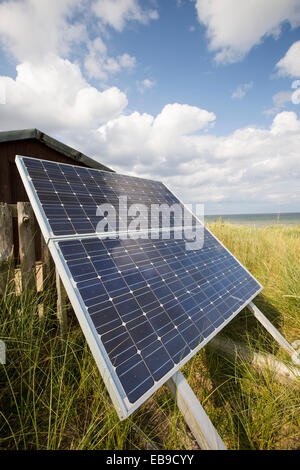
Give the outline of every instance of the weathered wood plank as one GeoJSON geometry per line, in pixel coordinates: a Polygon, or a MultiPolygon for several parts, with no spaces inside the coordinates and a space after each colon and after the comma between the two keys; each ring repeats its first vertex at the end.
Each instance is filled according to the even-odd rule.
{"type": "Polygon", "coordinates": [[[55,265],[50,252],[46,243],[42,235],[41,238],[41,251],[42,267],[43,289],[53,289],[55,285],[55,265]]]}
{"type": "Polygon", "coordinates": [[[202,450],[226,450],[226,447],[213,425],[182,373],[179,371],[173,375],[166,383],[181,412],[183,415],[186,422],[196,439],[199,445],[202,450]]]}
{"type": "Polygon", "coordinates": [[[246,346],[227,338],[217,335],[208,343],[207,348],[212,350],[222,356],[226,355],[233,361],[237,361],[237,358],[245,362],[250,363],[260,371],[267,370],[271,372],[274,379],[284,384],[299,380],[300,376],[300,369],[291,365],[287,365],[280,361],[270,354],[263,354],[258,352],[254,352],[248,349],[246,346]]]}
{"type": "Polygon", "coordinates": [[[21,268],[21,283],[22,289],[30,289],[36,290],[35,256],[35,229],[34,214],[30,203],[26,202],[17,202],[18,218],[19,249],[21,268]]]}
{"type": "Polygon", "coordinates": [[[56,278],[57,300],[57,315],[59,320],[62,339],[63,338],[67,337],[66,336],[68,325],[67,309],[68,307],[68,297],[60,277],[58,272],[56,268],[56,278]]]}
{"type": "Polygon", "coordinates": [[[0,295],[3,295],[7,287],[9,282],[13,279],[14,275],[13,256],[13,233],[12,216],[11,211],[7,203],[0,203],[0,295]]]}
{"type": "Polygon", "coordinates": [[[17,204],[8,204],[11,210],[11,213],[13,218],[17,218],[18,217],[17,208],[17,204]]]}

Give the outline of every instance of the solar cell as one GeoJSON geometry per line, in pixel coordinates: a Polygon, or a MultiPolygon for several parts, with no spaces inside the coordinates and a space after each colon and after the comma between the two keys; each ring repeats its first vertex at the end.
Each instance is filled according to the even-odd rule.
{"type": "Polygon", "coordinates": [[[161,183],[83,168],[22,157],[17,160],[24,183],[40,223],[49,240],[49,247],[66,288],[68,294],[120,417],[128,416],[231,320],[235,315],[255,297],[262,287],[252,276],[206,228],[198,229],[203,238],[203,248],[186,250],[186,239],[182,237],[182,228],[173,227],[170,239],[165,239],[162,229],[152,229],[151,238],[108,238],[106,233],[96,234],[94,215],[99,201],[108,200],[112,203],[123,193],[128,197],[128,205],[134,201],[145,202],[148,208],[152,202],[173,204],[179,200],[161,183]]]}

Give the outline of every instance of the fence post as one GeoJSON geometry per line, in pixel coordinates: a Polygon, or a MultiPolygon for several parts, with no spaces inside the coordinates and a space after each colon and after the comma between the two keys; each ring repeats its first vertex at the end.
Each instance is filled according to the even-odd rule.
{"type": "Polygon", "coordinates": [[[65,338],[66,336],[68,324],[67,311],[68,301],[68,297],[63,284],[61,280],[58,272],[56,268],[56,278],[57,300],[57,314],[60,325],[61,334],[62,338],[65,338]]]}
{"type": "Polygon", "coordinates": [[[21,283],[22,289],[36,289],[35,257],[35,229],[34,214],[30,202],[17,202],[18,222],[19,244],[19,249],[21,269],[21,283]]]}
{"type": "Polygon", "coordinates": [[[3,295],[6,289],[8,282],[12,279],[14,275],[13,256],[13,233],[12,216],[11,211],[8,204],[0,202],[0,207],[0,295],[3,295]]]}
{"type": "Polygon", "coordinates": [[[46,243],[42,234],[41,235],[41,254],[42,268],[43,286],[43,290],[50,288],[51,290],[54,286],[55,282],[55,265],[48,247],[46,243]]]}

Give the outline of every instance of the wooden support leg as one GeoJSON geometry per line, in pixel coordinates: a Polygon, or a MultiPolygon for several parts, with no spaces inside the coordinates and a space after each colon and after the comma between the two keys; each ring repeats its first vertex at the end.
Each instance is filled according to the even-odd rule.
{"type": "Polygon", "coordinates": [[[184,417],[186,422],[196,439],[202,450],[226,450],[226,447],[198,400],[182,373],[179,371],[171,377],[166,383],[173,397],[176,401],[179,408],[184,417]]]}
{"type": "Polygon", "coordinates": [[[67,304],[68,298],[64,287],[57,270],[56,271],[56,278],[57,300],[57,315],[59,320],[62,339],[66,337],[67,329],[68,325],[67,324],[67,304]]]}
{"type": "Polygon", "coordinates": [[[276,340],[280,346],[284,348],[288,353],[292,355],[293,363],[300,364],[300,358],[299,354],[293,347],[281,334],[274,326],[265,316],[252,301],[248,305],[249,310],[253,313],[255,317],[265,328],[272,336],[276,340]]]}
{"type": "MultiPolygon", "coordinates": [[[[57,296],[56,289],[56,282],[55,265],[53,260],[49,249],[46,243],[42,234],[41,235],[41,250],[42,272],[42,286],[43,292],[47,295],[42,297],[46,302],[47,306],[54,310],[56,307],[57,296]]],[[[41,304],[39,307],[39,316],[42,317],[45,312],[45,305],[41,304]]]]}
{"type": "Polygon", "coordinates": [[[17,202],[18,218],[19,245],[19,249],[21,266],[21,282],[22,290],[26,289],[31,290],[36,290],[35,254],[35,226],[33,210],[29,202],[17,202]]]}
{"type": "Polygon", "coordinates": [[[8,284],[12,279],[14,275],[13,256],[13,235],[12,216],[11,211],[9,207],[6,203],[0,203],[0,296],[2,296],[5,292],[8,284]]]}
{"type": "Polygon", "coordinates": [[[43,289],[53,288],[55,283],[54,281],[55,279],[55,265],[48,247],[43,237],[43,235],[41,235],[41,249],[42,267],[43,285],[43,289]]]}

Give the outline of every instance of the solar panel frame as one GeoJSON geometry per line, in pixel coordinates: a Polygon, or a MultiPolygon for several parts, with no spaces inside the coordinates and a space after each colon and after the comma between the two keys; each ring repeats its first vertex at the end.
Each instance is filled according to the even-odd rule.
{"type": "MultiPolygon", "coordinates": [[[[96,362],[103,379],[120,419],[125,419],[131,414],[157,390],[189,360],[231,321],[248,303],[252,301],[263,288],[259,282],[253,276],[215,236],[206,227],[205,229],[237,262],[253,279],[260,286],[259,290],[248,299],[231,315],[226,319],[205,339],[166,374],[159,380],[144,394],[135,403],[130,403],[126,395],[126,393],[114,368],[106,350],[100,339],[86,306],[73,280],[73,278],[66,261],[59,247],[59,242],[66,240],[76,240],[98,238],[107,238],[108,233],[99,233],[62,236],[54,236],[44,212],[28,173],[22,161],[23,156],[16,156],[16,163],[20,173],[26,190],[45,239],[47,243],[52,256],[71,303],[96,362]]],[[[192,214],[202,226],[203,225],[197,216],[192,214]]],[[[166,189],[172,193],[171,189],[166,189]]],[[[183,203],[177,198],[181,203],[185,207],[183,203]]]]}

